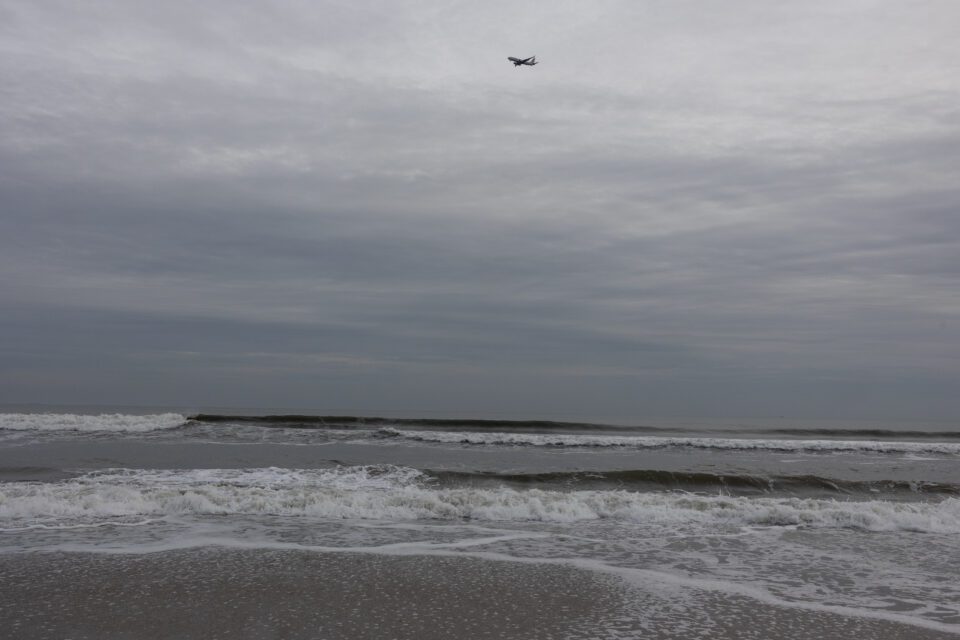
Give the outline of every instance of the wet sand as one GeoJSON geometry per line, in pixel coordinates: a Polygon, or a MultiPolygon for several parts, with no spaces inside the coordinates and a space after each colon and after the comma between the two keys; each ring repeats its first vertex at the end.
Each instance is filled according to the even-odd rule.
{"type": "Polygon", "coordinates": [[[893,623],[767,606],[740,598],[709,594],[675,601],[668,595],[625,584],[617,577],[560,565],[517,563],[463,557],[389,556],[368,554],[207,548],[136,555],[69,553],[0,553],[0,627],[8,639],[137,640],[170,639],[414,639],[485,638],[518,639],[635,638],[895,639],[904,638],[931,640],[958,636],[893,623]]]}

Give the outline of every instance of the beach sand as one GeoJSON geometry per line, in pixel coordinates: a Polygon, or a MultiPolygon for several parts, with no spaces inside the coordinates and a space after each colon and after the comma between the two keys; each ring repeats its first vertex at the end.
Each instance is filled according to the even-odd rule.
{"type": "Polygon", "coordinates": [[[520,563],[463,557],[393,556],[358,553],[320,553],[279,550],[228,550],[213,547],[143,554],[35,553],[0,553],[0,628],[10,640],[56,639],[141,640],[166,639],[425,639],[476,638],[525,639],[625,638],[892,639],[906,638],[928,640],[958,636],[893,623],[764,605],[746,599],[708,594],[671,604],[669,596],[627,584],[615,576],[560,565],[520,563]]]}

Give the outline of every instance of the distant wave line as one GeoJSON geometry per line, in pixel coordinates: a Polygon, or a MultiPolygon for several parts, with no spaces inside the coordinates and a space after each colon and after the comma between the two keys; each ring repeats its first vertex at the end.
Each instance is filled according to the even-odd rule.
{"type": "MultiPolygon", "coordinates": [[[[527,420],[431,418],[392,418],[377,416],[284,414],[266,415],[197,414],[187,417],[192,421],[206,423],[240,423],[303,429],[352,426],[361,427],[393,426],[398,427],[426,427],[450,429],[471,429],[488,430],[505,429],[562,431],[567,430],[596,430],[675,433],[691,430],[682,426],[668,427],[645,425],[619,425],[600,423],[539,420],[527,420]]],[[[710,431],[720,433],[757,434],[867,438],[907,438],[960,440],[960,429],[948,431],[919,431],[869,428],[863,429],[837,428],[749,428],[726,427],[710,431]]]]}
{"type": "Polygon", "coordinates": [[[187,418],[192,421],[206,423],[232,423],[259,424],[263,426],[280,426],[290,428],[317,428],[351,426],[363,427],[394,426],[418,426],[422,427],[499,429],[508,428],[531,429],[588,429],[646,431],[673,431],[666,428],[641,425],[629,426],[582,422],[572,422],[537,420],[450,419],[424,418],[391,418],[375,416],[315,415],[286,414],[257,416],[253,415],[196,414],[187,418]]]}
{"type": "Polygon", "coordinates": [[[640,436],[588,435],[580,434],[548,434],[484,433],[472,432],[454,433],[402,430],[390,427],[382,427],[379,432],[381,437],[430,443],[505,446],[660,449],[673,447],[730,450],[759,450],[792,452],[926,453],[960,455],[960,443],[853,440],[790,440],[743,438],[640,436]]]}

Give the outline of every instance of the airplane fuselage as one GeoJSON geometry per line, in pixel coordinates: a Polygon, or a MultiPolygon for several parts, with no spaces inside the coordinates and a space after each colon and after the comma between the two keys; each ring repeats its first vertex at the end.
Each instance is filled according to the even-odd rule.
{"type": "Polygon", "coordinates": [[[512,62],[515,67],[522,66],[533,66],[539,63],[535,60],[536,56],[532,56],[525,59],[521,59],[513,57],[508,57],[508,60],[512,62]]]}

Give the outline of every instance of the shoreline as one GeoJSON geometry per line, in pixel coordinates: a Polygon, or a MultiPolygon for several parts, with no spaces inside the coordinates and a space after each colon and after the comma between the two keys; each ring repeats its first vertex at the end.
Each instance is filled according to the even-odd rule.
{"type": "Polygon", "coordinates": [[[648,584],[574,563],[486,557],[481,554],[392,555],[372,553],[201,547],[141,554],[113,554],[78,552],[0,553],[0,627],[11,630],[19,640],[58,638],[115,640],[177,638],[285,639],[464,638],[680,638],[708,637],[729,640],[742,638],[846,640],[851,637],[887,640],[907,637],[925,640],[956,638],[957,634],[898,622],[766,603],[738,594],[720,594],[677,583],[648,584]]]}

